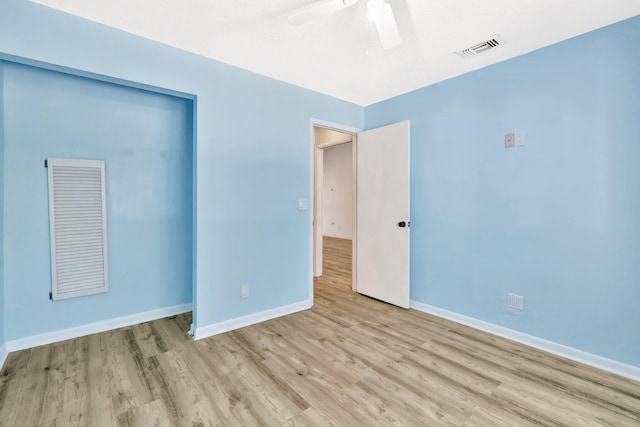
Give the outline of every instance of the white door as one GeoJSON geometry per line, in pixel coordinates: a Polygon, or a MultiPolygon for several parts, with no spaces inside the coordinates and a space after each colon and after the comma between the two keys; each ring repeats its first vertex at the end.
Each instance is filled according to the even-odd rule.
{"type": "Polygon", "coordinates": [[[357,194],[355,271],[357,292],[405,308],[409,308],[409,221],[410,205],[409,186],[410,182],[409,155],[410,140],[409,121],[407,121],[363,132],[357,134],[357,194]]]}

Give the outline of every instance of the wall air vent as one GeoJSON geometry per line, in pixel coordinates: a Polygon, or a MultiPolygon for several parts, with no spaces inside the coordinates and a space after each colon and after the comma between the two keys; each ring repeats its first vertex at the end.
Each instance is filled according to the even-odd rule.
{"type": "Polygon", "coordinates": [[[105,177],[105,163],[101,160],[47,158],[48,174],[50,225],[52,282],[51,299],[58,300],[106,292],[109,290],[108,277],[105,177]]]}
{"type": "Polygon", "coordinates": [[[495,48],[501,45],[502,43],[501,39],[497,35],[493,35],[490,39],[477,44],[465,49],[455,52],[458,55],[463,58],[470,58],[475,56],[481,53],[495,48]]]}

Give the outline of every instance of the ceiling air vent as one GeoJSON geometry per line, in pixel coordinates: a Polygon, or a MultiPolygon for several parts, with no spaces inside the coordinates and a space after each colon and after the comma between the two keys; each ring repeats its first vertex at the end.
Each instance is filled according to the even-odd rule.
{"type": "Polygon", "coordinates": [[[470,58],[475,56],[481,53],[495,48],[501,45],[502,43],[498,35],[493,35],[490,39],[460,51],[454,52],[458,55],[463,58],[470,58]]]}

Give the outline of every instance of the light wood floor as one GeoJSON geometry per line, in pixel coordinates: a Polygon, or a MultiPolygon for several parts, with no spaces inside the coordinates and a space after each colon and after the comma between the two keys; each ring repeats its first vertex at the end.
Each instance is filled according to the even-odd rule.
{"type": "Polygon", "coordinates": [[[350,242],[337,239],[326,239],[325,276],[315,281],[315,304],[313,309],[196,342],[186,335],[191,316],[182,315],[9,354],[0,377],[0,426],[152,426],[321,425],[360,426],[391,425],[420,426],[640,426],[640,384],[438,318],[411,310],[403,310],[350,292],[350,242]]]}

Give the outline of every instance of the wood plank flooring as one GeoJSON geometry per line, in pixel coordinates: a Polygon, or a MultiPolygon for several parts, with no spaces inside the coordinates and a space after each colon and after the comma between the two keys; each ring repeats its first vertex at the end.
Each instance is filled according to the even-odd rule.
{"type": "Polygon", "coordinates": [[[326,238],[324,276],[315,281],[315,308],[196,342],[186,335],[191,320],[189,315],[182,315],[9,354],[0,376],[0,426],[237,426],[241,425],[344,426],[640,426],[640,383],[638,383],[417,311],[400,309],[351,292],[350,241],[326,238]]]}

